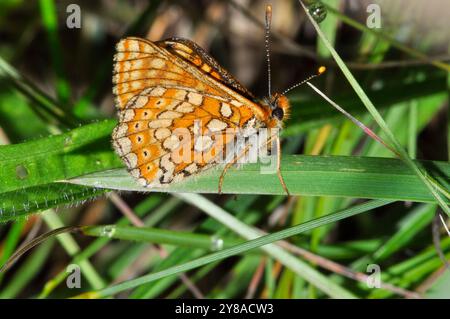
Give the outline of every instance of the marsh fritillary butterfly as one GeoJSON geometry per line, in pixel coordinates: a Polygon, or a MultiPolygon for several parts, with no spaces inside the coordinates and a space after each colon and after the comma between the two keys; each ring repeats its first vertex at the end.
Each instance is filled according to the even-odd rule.
{"type": "MultiPolygon", "coordinates": [[[[119,123],[113,131],[113,146],[124,162],[132,176],[145,186],[158,187],[180,181],[189,176],[197,174],[217,165],[227,146],[241,134],[247,135],[256,134],[259,128],[280,128],[289,111],[289,100],[282,94],[269,95],[267,99],[259,100],[243,86],[200,47],[193,42],[185,39],[173,38],[156,42],[140,38],[130,37],[121,40],[116,47],[113,82],[114,86],[115,103],[119,113],[119,123]],[[216,134],[196,140],[193,135],[207,130],[216,134]],[[188,136],[187,149],[182,135],[174,132],[183,128],[188,136]],[[195,127],[199,119],[204,126],[195,127]]],[[[279,169],[279,159],[277,172],[283,188],[287,191],[279,169]]],[[[228,162],[227,167],[236,160],[236,156],[228,162]]],[[[223,177],[223,173],[219,183],[220,193],[223,177]]],[[[268,33],[266,33],[266,45],[268,42],[268,33]]]]}

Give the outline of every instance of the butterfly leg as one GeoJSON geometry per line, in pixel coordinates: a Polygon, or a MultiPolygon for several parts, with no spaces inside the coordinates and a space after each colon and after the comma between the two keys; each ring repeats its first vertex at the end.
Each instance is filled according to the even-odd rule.
{"type": "Polygon", "coordinates": [[[235,156],[232,161],[228,162],[225,166],[219,178],[218,193],[221,194],[222,192],[222,187],[224,178],[226,173],[229,168],[233,165],[241,158],[246,155],[250,148],[251,147],[247,146],[246,147],[240,154],[235,156]]]}
{"type": "Polygon", "coordinates": [[[288,196],[290,196],[290,194],[286,185],[283,178],[281,171],[281,144],[279,136],[278,136],[274,138],[276,138],[277,157],[277,174],[280,182],[283,188],[287,195],[288,196]]]}
{"type": "Polygon", "coordinates": [[[235,157],[232,161],[226,164],[219,178],[218,190],[218,194],[221,194],[222,192],[222,187],[224,178],[227,171],[237,160],[237,157],[235,157]]]}
{"type": "MultiPolygon", "coordinates": [[[[280,138],[277,136],[271,136],[273,137],[269,138],[268,143],[270,143],[274,138],[276,142],[277,154],[277,175],[280,182],[287,196],[291,196],[286,185],[284,181],[284,179],[281,172],[281,145],[280,138]]],[[[233,158],[233,160],[226,164],[219,178],[218,193],[221,194],[222,192],[222,187],[224,178],[226,173],[228,169],[238,161],[241,157],[245,156],[247,152],[248,152],[250,147],[248,145],[241,153],[233,158]]]]}

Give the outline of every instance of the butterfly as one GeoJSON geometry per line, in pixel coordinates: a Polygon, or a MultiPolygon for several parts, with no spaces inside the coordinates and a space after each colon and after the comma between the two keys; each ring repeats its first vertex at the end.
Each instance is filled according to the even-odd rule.
{"type": "MultiPolygon", "coordinates": [[[[259,129],[281,129],[290,109],[289,101],[284,94],[269,94],[268,98],[259,100],[197,44],[187,39],[173,38],[155,42],[137,37],[129,37],[119,41],[116,46],[113,75],[115,103],[118,110],[119,122],[112,134],[113,146],[126,165],[131,175],[146,187],[159,187],[182,181],[186,177],[198,174],[221,163],[219,159],[223,159],[226,147],[242,135],[256,134],[259,129]],[[199,140],[193,136],[206,130],[215,133],[214,137],[206,136],[199,140]],[[184,128],[184,137],[174,132],[184,128]],[[197,121],[201,121],[202,127],[196,127],[197,121]]],[[[240,154],[235,154],[226,164],[219,181],[219,194],[221,190],[225,171],[247,152],[245,147],[240,154]]],[[[280,171],[280,162],[278,157],[277,166],[277,173],[284,190],[289,194],[280,171]]],[[[278,137],[270,136],[266,142],[277,141],[278,155],[280,144],[278,137]]]]}

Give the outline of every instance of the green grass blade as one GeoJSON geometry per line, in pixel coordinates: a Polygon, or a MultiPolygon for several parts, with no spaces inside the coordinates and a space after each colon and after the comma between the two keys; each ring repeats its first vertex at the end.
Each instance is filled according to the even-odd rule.
{"type": "MultiPolygon", "coordinates": [[[[85,277],[93,289],[100,289],[106,285],[102,277],[98,274],[96,270],[89,260],[81,260],[78,264],[81,270],[81,272],[85,277]]],[[[59,242],[70,256],[74,256],[81,251],[79,246],[71,234],[67,233],[63,233],[56,237],[59,242]]],[[[65,226],[59,217],[54,210],[48,210],[43,214],[43,218],[47,225],[53,230],[59,228],[61,228],[65,226]]]]}
{"type": "MultiPolygon", "coordinates": [[[[89,236],[102,237],[124,240],[147,242],[179,246],[184,246],[197,248],[201,248],[209,250],[215,250],[214,243],[217,238],[215,235],[200,234],[189,232],[175,231],[155,228],[126,226],[114,225],[104,225],[102,226],[97,226],[83,227],[82,233],[89,236]]],[[[234,238],[228,238],[220,237],[223,247],[226,248],[242,243],[242,241],[234,238]]]]}
{"type": "MultiPolygon", "coordinates": [[[[427,62],[436,67],[449,72],[450,70],[450,65],[444,62],[436,60],[432,60],[425,54],[411,48],[396,40],[392,37],[383,32],[378,31],[377,29],[373,29],[369,28],[353,19],[341,13],[337,10],[325,2],[324,4],[328,11],[333,14],[338,16],[343,22],[363,32],[367,32],[382,40],[390,43],[390,45],[410,55],[419,59],[427,62]]],[[[303,3],[301,3],[303,7],[306,12],[306,8],[303,3]]]]}
{"type": "Polygon", "coordinates": [[[20,266],[12,277],[4,287],[0,291],[0,299],[8,299],[17,297],[21,290],[26,288],[29,283],[35,278],[42,269],[49,256],[51,253],[55,243],[55,239],[50,239],[35,249],[31,253],[24,261],[20,266]]]}
{"type": "Polygon", "coordinates": [[[24,217],[31,214],[59,206],[79,204],[104,194],[110,190],[69,184],[55,183],[45,185],[21,189],[8,192],[0,193],[0,224],[8,221],[19,220],[24,217]]]}
{"type": "Polygon", "coordinates": [[[0,56],[0,78],[4,84],[15,88],[29,100],[33,103],[29,104],[33,107],[34,112],[46,120],[49,126],[57,126],[72,127],[76,125],[77,123],[76,119],[70,114],[66,112],[63,106],[27,80],[12,66],[0,56]]]}
{"type": "Polygon", "coordinates": [[[115,121],[108,120],[84,126],[62,134],[24,143],[4,146],[0,146],[0,181],[0,193],[12,191],[29,187],[48,184],[59,180],[77,176],[84,174],[122,166],[120,159],[113,153],[110,143],[110,135],[115,121]]]}
{"type": "MultiPolygon", "coordinates": [[[[280,247],[272,245],[262,247],[262,250],[311,284],[330,296],[336,298],[351,298],[354,296],[345,289],[337,285],[312,267],[307,263],[290,254],[280,247]]],[[[178,194],[176,195],[192,205],[197,207],[227,227],[234,232],[246,239],[251,240],[260,236],[260,231],[255,229],[240,221],[223,209],[201,195],[193,194],[178,194]]]]}
{"type": "Polygon", "coordinates": [[[278,232],[260,237],[249,241],[243,244],[208,255],[183,264],[178,265],[156,273],[150,274],[131,280],[97,291],[81,295],[83,297],[99,298],[111,296],[122,291],[130,289],[158,279],[184,272],[210,263],[222,259],[240,254],[248,251],[304,232],[330,223],[356,215],[369,210],[389,204],[391,201],[376,200],[355,206],[351,208],[294,226],[278,232]]]}
{"type": "Polygon", "coordinates": [[[398,251],[408,243],[418,232],[431,223],[436,211],[436,205],[421,205],[414,210],[403,220],[401,225],[399,225],[397,232],[373,254],[374,261],[378,262],[385,259],[390,256],[395,252],[398,251]]]}
{"type": "MultiPolygon", "coordinates": [[[[408,82],[406,77],[395,77],[393,83],[386,83],[386,87],[381,90],[375,90],[372,88],[366,88],[367,93],[380,110],[389,109],[399,103],[403,102],[407,102],[414,98],[418,99],[441,95],[445,98],[447,93],[445,74],[437,74],[433,73],[425,75],[425,79],[414,78],[412,81],[408,82]]],[[[294,93],[289,97],[292,108],[292,117],[288,120],[288,124],[282,132],[282,136],[292,136],[327,123],[331,123],[343,121],[344,117],[337,111],[322,100],[315,96],[304,97],[294,93]]],[[[365,113],[366,109],[358,99],[355,99],[353,94],[336,92],[332,99],[339,105],[343,106],[345,110],[353,115],[357,115],[365,113]]]]}
{"type": "MultiPolygon", "coordinates": [[[[427,202],[434,202],[434,198],[428,193],[426,188],[417,177],[407,166],[398,159],[362,157],[286,155],[282,159],[282,171],[287,187],[292,195],[319,196],[336,196],[366,198],[378,198],[427,202]]],[[[186,192],[209,193],[217,193],[218,179],[221,173],[221,169],[213,169],[181,183],[162,188],[145,188],[139,185],[124,169],[97,173],[72,179],[68,181],[77,184],[112,189],[149,192],[156,191],[181,193],[186,192]]],[[[246,164],[237,169],[230,169],[224,180],[223,193],[260,194],[284,194],[276,174],[261,174],[259,164],[246,164]]],[[[443,162],[422,162],[425,166],[433,168],[442,175],[443,181],[447,181],[450,174],[450,164],[443,162]]]]}
{"type": "MultiPolygon", "coordinates": [[[[325,36],[317,23],[308,11],[303,2],[299,0],[300,3],[324,44],[329,50],[336,62],[356,93],[372,116],[377,123],[386,135],[390,144],[391,144],[400,155],[402,160],[409,166],[411,170],[415,172],[425,185],[436,200],[441,208],[450,216],[450,209],[441,195],[418,166],[410,159],[407,153],[397,140],[371,101],[345,64],[344,62],[325,36]]],[[[448,71],[450,68],[447,64],[448,71]]]]}
{"type": "MultiPolygon", "coordinates": [[[[51,136],[19,144],[0,146],[0,199],[4,199],[0,205],[0,221],[6,221],[61,204],[82,201],[106,192],[103,188],[146,191],[151,190],[140,188],[124,170],[115,171],[110,169],[123,167],[122,163],[112,150],[110,143],[110,133],[116,121],[109,120],[83,126],[63,134],[51,136]],[[84,184],[87,188],[53,183],[77,177],[71,183],[84,184]],[[58,192],[59,187],[65,192],[58,192]]],[[[414,201],[435,202],[431,196],[413,173],[401,161],[393,159],[350,157],[290,156],[282,156],[282,167],[288,187],[293,195],[336,196],[370,198],[383,198],[414,201]]],[[[275,174],[260,174],[260,166],[256,164],[248,164],[239,169],[231,169],[224,180],[224,193],[284,194],[275,174]]],[[[207,173],[160,191],[217,193],[219,171],[212,169],[207,173]]],[[[440,183],[448,186],[449,164],[440,162],[420,162],[421,165],[432,169],[440,183]]]]}
{"type": "Polygon", "coordinates": [[[58,24],[57,26],[58,19],[55,4],[53,0],[40,0],[40,7],[43,25],[47,32],[48,44],[51,55],[53,67],[57,77],[56,82],[56,89],[59,100],[65,105],[69,101],[70,95],[70,86],[64,75],[62,57],[63,57],[61,45],[58,33],[58,24]]]}

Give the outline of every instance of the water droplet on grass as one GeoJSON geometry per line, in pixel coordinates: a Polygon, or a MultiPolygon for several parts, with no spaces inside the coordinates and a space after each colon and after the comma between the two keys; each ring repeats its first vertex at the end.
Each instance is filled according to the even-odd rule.
{"type": "Polygon", "coordinates": [[[222,249],[223,249],[224,242],[223,239],[222,239],[218,237],[214,236],[212,237],[211,238],[211,250],[214,251],[218,251],[222,249]]]}
{"type": "Polygon", "coordinates": [[[101,235],[110,238],[112,238],[116,230],[116,227],[111,225],[107,225],[109,226],[104,226],[101,232],[101,235]]]}
{"type": "Polygon", "coordinates": [[[308,10],[309,12],[317,23],[319,23],[323,21],[326,18],[327,14],[327,10],[325,6],[319,1],[317,1],[308,6],[308,10]]]}
{"type": "Polygon", "coordinates": [[[16,167],[16,174],[17,178],[22,180],[27,178],[28,176],[28,171],[24,165],[19,165],[17,166],[16,167]]]}

